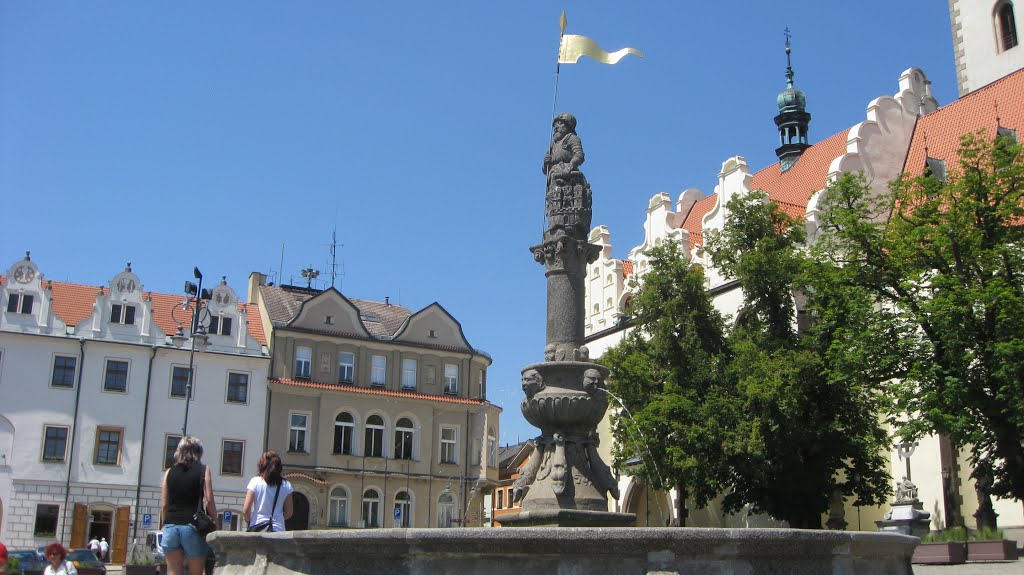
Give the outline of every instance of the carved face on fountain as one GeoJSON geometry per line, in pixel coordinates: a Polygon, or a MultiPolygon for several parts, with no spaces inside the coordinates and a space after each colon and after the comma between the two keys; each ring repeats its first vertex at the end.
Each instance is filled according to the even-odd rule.
{"type": "Polygon", "coordinates": [[[532,399],[536,394],[545,389],[545,385],[539,372],[531,369],[523,373],[522,378],[522,388],[528,399],[532,399]]]}
{"type": "Polygon", "coordinates": [[[595,369],[589,369],[584,372],[583,383],[583,389],[589,394],[593,395],[601,386],[603,380],[599,371],[595,369]]]}

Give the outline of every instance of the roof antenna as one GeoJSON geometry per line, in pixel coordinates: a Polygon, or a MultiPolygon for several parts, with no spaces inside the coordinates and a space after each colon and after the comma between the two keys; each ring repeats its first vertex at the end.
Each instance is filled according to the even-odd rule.
{"type": "Polygon", "coordinates": [[[312,290],[312,284],[315,279],[320,275],[320,271],[310,266],[301,270],[301,276],[307,280],[307,288],[312,290]]]}
{"type": "MultiPolygon", "coordinates": [[[[337,249],[339,245],[336,238],[336,224],[335,227],[332,231],[332,236],[331,243],[326,245],[329,247],[330,257],[330,261],[328,267],[330,271],[331,281],[331,287],[335,287],[336,278],[340,275],[344,277],[344,270],[339,274],[337,270],[338,266],[337,259],[337,249]]],[[[344,244],[340,244],[340,247],[344,247],[344,244]]]]}

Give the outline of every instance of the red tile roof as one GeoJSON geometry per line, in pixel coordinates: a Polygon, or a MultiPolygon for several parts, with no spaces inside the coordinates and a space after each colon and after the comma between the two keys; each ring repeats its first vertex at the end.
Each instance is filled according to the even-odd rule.
{"type": "MultiPolygon", "coordinates": [[[[75,326],[90,317],[99,294],[109,294],[109,288],[54,281],[45,281],[44,286],[52,285],[51,296],[54,314],[69,326],[75,326]]],[[[153,320],[166,334],[172,335],[176,332],[177,324],[172,318],[171,309],[182,303],[184,296],[179,296],[153,292],[144,292],[143,297],[152,297],[153,320]]],[[[247,311],[250,315],[248,326],[249,334],[262,345],[266,345],[266,340],[258,315],[258,311],[254,308],[247,311]]],[[[6,278],[0,274],[0,283],[6,282],[6,278]]],[[[239,304],[239,309],[245,308],[245,304],[239,304]]]]}
{"type": "Polygon", "coordinates": [[[959,168],[958,150],[961,136],[984,129],[989,137],[994,139],[998,125],[1016,130],[1019,138],[1024,137],[1024,68],[975,91],[919,119],[915,129],[903,171],[912,175],[922,175],[927,157],[945,160],[947,170],[959,168]]]}
{"type": "MultiPolygon", "coordinates": [[[[807,148],[796,163],[788,171],[782,172],[778,162],[753,174],[750,190],[763,190],[778,204],[782,211],[795,218],[802,219],[805,214],[807,203],[812,194],[827,187],[828,169],[833,160],[846,152],[846,145],[849,128],[807,148]]],[[[718,194],[712,194],[696,202],[685,219],[682,228],[690,232],[690,249],[703,244],[702,219],[714,207],[718,194]]]]}
{"type": "Polygon", "coordinates": [[[628,260],[622,260],[622,264],[623,276],[624,279],[628,279],[630,275],[634,274],[634,265],[632,261],[628,260]]]}
{"type": "Polygon", "coordinates": [[[385,389],[360,387],[352,385],[321,383],[310,381],[304,381],[281,378],[269,379],[269,383],[274,383],[291,386],[334,391],[340,392],[425,400],[437,402],[473,405],[482,405],[487,401],[444,395],[435,395],[401,391],[394,391],[385,389]]]}

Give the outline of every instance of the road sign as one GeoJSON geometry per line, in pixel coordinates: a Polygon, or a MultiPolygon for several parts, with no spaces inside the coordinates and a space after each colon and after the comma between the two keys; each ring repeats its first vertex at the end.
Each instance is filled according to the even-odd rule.
{"type": "Polygon", "coordinates": [[[143,520],[142,525],[143,529],[151,529],[153,525],[152,514],[143,514],[143,520]]]}
{"type": "Polygon", "coordinates": [[[223,524],[226,526],[230,526],[232,521],[232,512],[229,510],[223,512],[223,524]]]}
{"type": "Polygon", "coordinates": [[[394,509],[394,518],[399,520],[402,516],[402,508],[397,506],[394,509]]]}

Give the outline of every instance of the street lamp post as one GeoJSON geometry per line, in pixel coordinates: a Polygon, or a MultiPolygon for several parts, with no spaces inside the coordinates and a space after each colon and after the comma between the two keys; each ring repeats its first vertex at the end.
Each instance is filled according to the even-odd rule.
{"type": "Polygon", "coordinates": [[[186,339],[190,339],[190,349],[188,373],[188,378],[185,395],[185,410],[182,431],[183,438],[187,435],[188,418],[194,380],[194,358],[196,350],[204,351],[209,340],[203,320],[203,312],[208,310],[204,301],[211,299],[212,295],[209,290],[203,290],[202,285],[203,276],[198,267],[194,267],[193,274],[199,285],[187,280],[184,287],[186,297],[180,306],[175,306],[172,310],[172,318],[178,325],[177,331],[171,339],[174,345],[179,348],[183,345],[186,339]],[[182,313],[187,311],[191,314],[189,336],[185,336],[182,321],[178,319],[176,313],[180,309],[182,313]]]}

